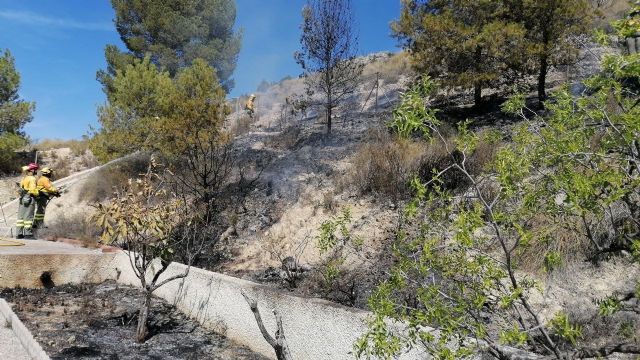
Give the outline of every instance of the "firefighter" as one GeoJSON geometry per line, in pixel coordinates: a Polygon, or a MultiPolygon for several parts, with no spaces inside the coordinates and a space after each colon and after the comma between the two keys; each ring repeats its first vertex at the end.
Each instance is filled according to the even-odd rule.
{"type": "Polygon", "coordinates": [[[51,181],[53,174],[53,170],[45,166],[41,171],[41,175],[38,179],[36,184],[39,194],[36,199],[36,207],[33,226],[35,228],[41,227],[44,223],[45,211],[49,201],[54,197],[60,197],[60,191],[54,187],[51,181]]]}
{"type": "Polygon", "coordinates": [[[255,112],[255,102],[256,96],[253,94],[251,94],[249,98],[245,104],[245,110],[252,120],[255,112]]]}
{"type": "Polygon", "coordinates": [[[39,167],[36,163],[32,163],[22,168],[25,175],[19,184],[20,194],[18,211],[16,225],[16,238],[22,238],[26,236],[32,236],[32,229],[35,204],[35,199],[38,195],[36,173],[39,167]]]}

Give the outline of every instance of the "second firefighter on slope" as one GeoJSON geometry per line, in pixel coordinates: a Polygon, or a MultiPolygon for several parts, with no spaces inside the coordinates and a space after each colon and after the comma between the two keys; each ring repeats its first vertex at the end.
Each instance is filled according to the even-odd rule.
{"type": "Polygon", "coordinates": [[[53,174],[52,169],[46,167],[41,170],[41,176],[38,178],[37,183],[38,196],[36,198],[36,206],[33,227],[42,227],[44,223],[45,213],[47,205],[51,198],[60,196],[59,190],[55,188],[51,181],[53,174]]]}

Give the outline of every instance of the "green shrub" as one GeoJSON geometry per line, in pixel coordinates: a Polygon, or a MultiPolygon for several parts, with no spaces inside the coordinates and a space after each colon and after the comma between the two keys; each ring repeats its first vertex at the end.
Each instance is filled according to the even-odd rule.
{"type": "Polygon", "coordinates": [[[26,139],[18,135],[10,133],[5,133],[0,136],[0,173],[14,173],[20,171],[19,166],[15,164],[18,162],[19,156],[16,152],[17,149],[24,147],[27,143],[26,139]]]}

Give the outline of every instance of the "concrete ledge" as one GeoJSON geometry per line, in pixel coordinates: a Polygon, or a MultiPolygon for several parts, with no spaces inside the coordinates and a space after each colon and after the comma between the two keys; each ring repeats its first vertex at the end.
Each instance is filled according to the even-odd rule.
{"type": "Polygon", "coordinates": [[[115,254],[104,254],[100,252],[92,254],[24,254],[0,255],[0,287],[14,288],[12,287],[40,288],[44,286],[73,283],[98,283],[108,279],[115,279],[116,273],[109,267],[115,254]],[[44,284],[42,277],[44,273],[48,274],[45,280],[49,280],[54,284],[44,284]]]}
{"type": "MultiPolygon", "coordinates": [[[[191,268],[188,277],[167,284],[157,290],[154,294],[173,304],[184,313],[205,326],[267,357],[275,358],[275,352],[262,337],[252,312],[239,291],[244,290],[251,297],[257,300],[266,327],[274,335],[276,327],[273,312],[274,307],[280,312],[291,352],[294,359],[336,359],[354,359],[353,344],[367,329],[366,320],[368,312],[343,306],[320,299],[296,297],[266,286],[197,268],[191,268]]],[[[129,259],[126,254],[120,253],[114,259],[114,267],[121,273],[117,282],[136,286],[140,283],[130,269],[129,259]]],[[[183,273],[187,268],[184,264],[173,263],[160,279],[183,273]]]]}
{"type": "Polygon", "coordinates": [[[38,342],[33,337],[29,331],[15,314],[9,305],[4,299],[0,299],[0,312],[4,318],[10,325],[13,332],[20,342],[30,357],[35,360],[50,360],[49,356],[44,352],[38,342]]]}
{"type": "MultiPolygon", "coordinates": [[[[367,320],[369,312],[346,307],[321,299],[297,297],[260,284],[196,268],[191,268],[188,277],[168,283],[153,294],[164,299],[198,322],[238,343],[270,358],[275,358],[275,353],[261,335],[252,312],[240,293],[241,289],[257,301],[266,326],[273,335],[276,327],[272,309],[277,309],[282,316],[286,336],[294,359],[317,360],[354,359],[353,345],[358,338],[367,331],[367,320]]],[[[0,278],[0,287],[44,287],[40,277],[43,272],[48,272],[56,285],[68,283],[97,283],[111,278],[123,284],[139,286],[139,281],[132,271],[128,256],[124,252],[108,253],[95,251],[86,253],[30,254],[0,254],[0,268],[4,269],[0,278]]],[[[160,279],[183,273],[186,269],[185,265],[173,263],[160,279]]],[[[430,359],[426,353],[404,354],[400,359],[430,359]]]]}

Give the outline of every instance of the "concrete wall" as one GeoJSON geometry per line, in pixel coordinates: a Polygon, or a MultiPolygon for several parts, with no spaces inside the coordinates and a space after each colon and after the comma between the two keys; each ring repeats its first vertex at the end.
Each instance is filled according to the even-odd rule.
{"type": "MultiPolygon", "coordinates": [[[[369,313],[361,310],[346,307],[319,299],[297,297],[251,282],[192,267],[187,278],[169,283],[156,291],[156,295],[174,304],[183,312],[209,328],[268,357],[274,358],[274,351],[261,335],[253,314],[240,292],[242,289],[251,297],[257,300],[266,327],[274,334],[276,327],[273,309],[277,309],[282,316],[285,333],[294,359],[336,359],[354,359],[353,346],[358,337],[366,331],[366,319],[369,313]]],[[[162,278],[182,273],[188,268],[184,265],[173,263],[162,278]]],[[[123,271],[118,282],[136,284],[137,280],[130,271],[123,271]]],[[[119,263],[118,268],[128,264],[126,257],[120,256],[114,260],[119,263]]]]}
{"type": "Polygon", "coordinates": [[[11,354],[0,354],[8,356],[8,358],[13,359],[23,358],[23,356],[35,360],[50,360],[47,354],[43,351],[41,347],[29,331],[13,311],[6,301],[4,299],[0,299],[0,320],[4,320],[22,346],[22,349],[12,349],[17,353],[11,354]],[[22,353],[26,351],[26,355],[22,353]]]}
{"type": "Polygon", "coordinates": [[[116,254],[104,254],[96,252],[84,254],[34,254],[0,255],[0,287],[15,287],[38,288],[43,286],[40,277],[45,272],[49,272],[54,284],[81,283],[98,283],[108,279],[116,279],[117,272],[113,265],[116,254]]]}
{"type": "MultiPolygon", "coordinates": [[[[319,299],[297,297],[262,285],[196,268],[191,268],[188,278],[171,282],[156,291],[156,295],[174,304],[183,312],[207,327],[270,358],[275,358],[274,352],[261,335],[252,312],[240,293],[241,289],[257,300],[266,326],[273,334],[276,328],[272,309],[277,309],[282,317],[286,335],[293,357],[297,360],[354,359],[353,345],[357,338],[366,331],[366,319],[369,313],[361,310],[346,307],[319,299]]],[[[132,272],[128,257],[124,253],[110,254],[91,253],[87,254],[76,254],[0,255],[0,287],[41,287],[40,276],[45,271],[50,272],[54,283],[93,283],[112,278],[123,284],[138,285],[138,280],[132,272]]],[[[164,278],[186,271],[186,266],[174,262],[162,277],[164,278]]],[[[427,355],[405,355],[402,359],[423,359],[427,355]]]]}

